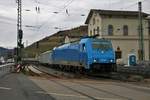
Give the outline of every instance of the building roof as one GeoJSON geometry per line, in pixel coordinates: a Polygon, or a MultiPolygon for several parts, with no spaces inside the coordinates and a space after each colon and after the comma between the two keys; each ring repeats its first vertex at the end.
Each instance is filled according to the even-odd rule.
{"type": "MultiPolygon", "coordinates": [[[[107,10],[95,9],[91,9],[89,14],[85,22],[85,24],[88,24],[90,19],[92,16],[94,12],[99,13],[99,15],[108,15],[121,16],[119,15],[128,16],[138,16],[138,11],[128,11],[114,10],[107,10]]],[[[150,16],[149,15],[149,14],[142,12],[144,17],[150,16]]]]}

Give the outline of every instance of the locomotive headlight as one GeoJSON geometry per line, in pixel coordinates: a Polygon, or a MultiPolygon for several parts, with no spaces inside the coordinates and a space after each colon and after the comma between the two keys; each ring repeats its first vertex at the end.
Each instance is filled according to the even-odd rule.
{"type": "Polygon", "coordinates": [[[113,62],[112,58],[110,61],[111,62],[113,62]]]}
{"type": "Polygon", "coordinates": [[[105,51],[101,51],[102,55],[104,52],[105,51]]]}

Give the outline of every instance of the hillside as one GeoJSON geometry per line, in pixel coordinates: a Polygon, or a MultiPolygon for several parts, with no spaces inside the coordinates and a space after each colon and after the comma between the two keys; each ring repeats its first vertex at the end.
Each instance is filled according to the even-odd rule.
{"type": "Polygon", "coordinates": [[[6,57],[10,56],[8,57],[12,56],[13,50],[12,49],[8,49],[1,47],[0,48],[0,58],[2,56],[6,58],[6,57]]]}
{"type": "Polygon", "coordinates": [[[65,37],[68,36],[71,40],[72,41],[80,38],[87,35],[88,32],[86,31],[88,31],[87,26],[79,26],[81,27],[72,28],[74,29],[60,31],[50,36],[44,38],[40,40],[25,48],[23,52],[24,52],[24,57],[29,57],[31,58],[35,57],[41,53],[45,52],[46,51],[51,50],[55,47],[60,45],[64,43],[65,37]]]}
{"type": "Polygon", "coordinates": [[[3,56],[7,54],[8,49],[1,47],[0,48],[0,56],[3,56]]]}

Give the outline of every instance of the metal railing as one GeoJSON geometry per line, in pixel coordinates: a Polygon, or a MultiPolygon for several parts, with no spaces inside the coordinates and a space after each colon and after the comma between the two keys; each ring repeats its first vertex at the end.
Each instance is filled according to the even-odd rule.
{"type": "Polygon", "coordinates": [[[16,64],[12,63],[7,63],[9,64],[0,65],[0,74],[5,74],[11,72],[15,71],[14,70],[14,65],[16,64]]]}

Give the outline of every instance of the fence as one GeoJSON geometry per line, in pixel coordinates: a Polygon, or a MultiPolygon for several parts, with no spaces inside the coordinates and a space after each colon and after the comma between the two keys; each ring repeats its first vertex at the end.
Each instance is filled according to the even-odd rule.
{"type": "Polygon", "coordinates": [[[0,76],[11,72],[14,71],[14,63],[10,63],[8,64],[0,65],[0,76]]]}

